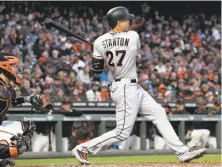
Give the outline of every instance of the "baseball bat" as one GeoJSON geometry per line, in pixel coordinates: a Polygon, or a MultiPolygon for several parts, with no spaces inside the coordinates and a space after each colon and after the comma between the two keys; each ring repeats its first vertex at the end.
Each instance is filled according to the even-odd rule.
{"type": "Polygon", "coordinates": [[[92,46],[93,46],[93,44],[89,42],[85,39],[78,35],[72,31],[68,29],[68,28],[53,20],[49,18],[46,18],[45,20],[45,24],[48,25],[52,26],[65,33],[69,35],[73,36],[78,39],[92,46]]]}

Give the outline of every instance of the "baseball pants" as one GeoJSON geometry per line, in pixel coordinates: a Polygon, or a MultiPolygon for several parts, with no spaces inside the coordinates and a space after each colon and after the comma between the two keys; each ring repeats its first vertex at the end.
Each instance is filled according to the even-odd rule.
{"type": "Polygon", "coordinates": [[[43,135],[42,133],[38,133],[38,135],[35,131],[32,139],[32,151],[35,152],[48,152],[49,148],[49,136],[43,135]]]}
{"type": "Polygon", "coordinates": [[[182,143],[179,139],[171,125],[169,121],[165,112],[164,108],[159,105],[138,83],[131,83],[131,79],[122,79],[117,82],[113,82],[110,88],[111,97],[114,102],[116,106],[116,124],[117,124],[116,128],[100,136],[80,145],[90,153],[95,154],[104,147],[106,147],[118,142],[123,141],[130,137],[130,134],[133,128],[138,113],[144,116],[147,120],[152,121],[162,135],[164,139],[170,148],[174,150],[176,154],[182,153],[190,149],[182,143]]]}
{"type": "Polygon", "coordinates": [[[13,136],[17,136],[18,132],[19,134],[23,134],[24,131],[23,130],[21,121],[3,121],[1,125],[0,126],[0,140],[5,140],[9,143],[11,142],[10,138],[13,136]]]}
{"type": "Polygon", "coordinates": [[[203,148],[207,146],[205,145],[207,145],[210,133],[211,132],[207,129],[194,129],[191,133],[191,141],[187,143],[188,147],[193,147],[197,146],[198,148],[198,146],[203,148]]]}

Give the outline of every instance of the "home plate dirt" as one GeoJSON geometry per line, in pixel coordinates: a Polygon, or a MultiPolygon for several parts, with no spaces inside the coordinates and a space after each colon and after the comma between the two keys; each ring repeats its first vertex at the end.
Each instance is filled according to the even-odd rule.
{"type": "MultiPolygon", "coordinates": [[[[101,164],[83,165],[60,165],[37,165],[29,166],[30,167],[221,167],[221,163],[219,162],[215,162],[208,163],[210,162],[202,163],[197,163],[193,162],[195,163],[139,163],[121,164],[122,163],[116,164],[101,164]]],[[[25,167],[28,167],[26,166],[22,166],[25,167]]],[[[23,167],[21,166],[19,166],[19,167],[23,167]]]]}

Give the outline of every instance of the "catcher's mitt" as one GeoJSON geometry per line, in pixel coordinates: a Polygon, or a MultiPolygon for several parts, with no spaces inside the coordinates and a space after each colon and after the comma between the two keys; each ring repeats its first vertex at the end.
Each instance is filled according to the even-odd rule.
{"type": "Polygon", "coordinates": [[[37,94],[34,94],[30,95],[30,103],[32,104],[33,108],[37,109],[35,110],[49,109],[49,110],[53,109],[54,105],[52,101],[48,96],[37,94]]]}

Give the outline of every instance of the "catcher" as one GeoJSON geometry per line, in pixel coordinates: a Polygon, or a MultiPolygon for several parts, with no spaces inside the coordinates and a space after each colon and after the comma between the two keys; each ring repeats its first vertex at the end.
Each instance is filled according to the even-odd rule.
{"type": "Polygon", "coordinates": [[[21,154],[22,154],[29,149],[32,137],[34,132],[36,128],[34,123],[30,121],[4,121],[10,102],[14,106],[24,103],[31,103],[33,108],[40,110],[44,108],[51,109],[53,108],[53,104],[51,102],[46,96],[37,94],[33,94],[29,96],[20,97],[16,97],[15,92],[10,83],[13,82],[16,84],[20,84],[20,79],[18,76],[18,68],[20,61],[16,56],[9,53],[4,53],[0,52],[0,167],[6,167],[7,165],[14,166],[15,164],[11,158],[17,158],[21,154]]]}

